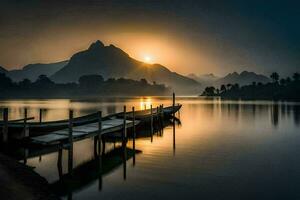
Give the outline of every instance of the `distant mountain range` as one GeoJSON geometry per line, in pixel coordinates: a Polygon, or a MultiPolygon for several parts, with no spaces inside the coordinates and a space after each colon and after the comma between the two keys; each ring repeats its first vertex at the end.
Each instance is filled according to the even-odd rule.
{"type": "Polygon", "coordinates": [[[195,80],[203,85],[208,85],[212,84],[212,83],[220,78],[221,77],[218,77],[213,74],[212,73],[208,74],[197,75],[193,73],[190,74],[186,77],[188,77],[195,80]]]}
{"type": "Polygon", "coordinates": [[[39,75],[43,74],[49,76],[53,75],[56,72],[66,65],[69,62],[67,61],[63,61],[61,62],[45,64],[38,63],[36,64],[30,64],[23,67],[23,68],[19,70],[15,70],[7,71],[7,76],[8,76],[15,81],[20,81],[26,78],[32,81],[35,81],[38,77],[39,75]]]}
{"type": "Polygon", "coordinates": [[[79,78],[84,75],[90,75],[94,74],[101,75],[106,79],[111,78],[121,78],[121,77],[135,80],[146,79],[149,83],[156,82],[171,87],[173,90],[182,94],[197,94],[206,86],[210,86],[212,85],[218,87],[222,84],[237,83],[241,85],[250,84],[253,82],[260,82],[265,83],[270,81],[268,77],[251,72],[245,71],[239,74],[235,72],[229,74],[224,77],[218,77],[213,74],[206,74],[198,76],[194,74],[189,74],[188,76],[184,76],[170,70],[164,66],[157,64],[148,64],[134,59],[122,50],[112,45],[106,46],[99,40],[90,45],[88,49],[75,54],[68,60],[54,63],[44,64],[39,63],[26,65],[21,69],[8,71],[4,68],[0,66],[0,73],[4,73],[15,81],[20,81],[26,78],[34,81],[42,74],[46,75],[56,82],[59,83],[78,82],[79,78]]]}
{"type": "Polygon", "coordinates": [[[7,70],[4,68],[0,66],[0,73],[7,73],[7,70]]]}
{"type": "Polygon", "coordinates": [[[188,77],[193,79],[197,81],[203,85],[201,86],[213,86],[218,87],[223,84],[233,84],[237,83],[242,86],[242,85],[246,85],[251,84],[254,82],[258,82],[265,83],[270,82],[269,78],[263,75],[254,73],[255,72],[242,71],[244,72],[239,73],[235,72],[231,73],[223,77],[218,77],[212,74],[207,74],[198,76],[194,74],[189,74],[188,77]]]}
{"type": "Polygon", "coordinates": [[[171,71],[167,68],[158,64],[149,64],[133,59],[126,53],[113,45],[105,46],[101,41],[97,41],[91,45],[88,49],[77,53],[72,56],[68,64],[51,76],[51,79],[57,82],[63,83],[70,82],[77,82],[79,78],[84,75],[97,74],[102,75],[105,79],[110,78],[119,78],[123,77],[135,80],[139,80],[143,78],[150,82],[162,83],[172,88],[176,91],[182,93],[196,93],[200,91],[200,85],[197,81],[171,71]]]}

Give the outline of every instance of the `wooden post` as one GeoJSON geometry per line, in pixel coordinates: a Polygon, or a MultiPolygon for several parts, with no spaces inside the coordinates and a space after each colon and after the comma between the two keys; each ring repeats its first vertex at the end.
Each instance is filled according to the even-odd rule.
{"type": "MultiPolygon", "coordinates": [[[[178,111],[178,117],[180,120],[180,108],[178,111]]],[[[178,103],[177,105],[179,106],[181,104],[178,103]]]]}
{"type": "Polygon", "coordinates": [[[24,130],[23,136],[26,137],[24,138],[29,137],[29,132],[27,122],[27,116],[28,118],[27,112],[27,108],[25,108],[24,111],[24,127],[23,132],[24,130]]]}
{"type": "Polygon", "coordinates": [[[150,126],[151,130],[151,142],[153,142],[153,112],[152,105],[150,105],[150,109],[151,117],[150,125],[151,127],[150,126]]]}
{"type": "Polygon", "coordinates": [[[98,114],[98,151],[99,167],[99,172],[98,189],[99,191],[102,190],[102,161],[101,150],[102,134],[102,111],[99,111],[98,114]]]}
{"type": "Polygon", "coordinates": [[[126,106],[124,106],[123,113],[124,111],[123,115],[124,113],[123,126],[122,139],[123,145],[125,145],[125,141],[127,136],[127,132],[126,121],[126,106]]]}
{"type": "Polygon", "coordinates": [[[101,151],[102,147],[101,149],[102,135],[102,111],[99,111],[98,114],[98,154],[100,157],[101,151]]]}
{"type": "Polygon", "coordinates": [[[163,124],[162,126],[162,108],[161,104],[158,108],[158,118],[157,116],[158,124],[158,128],[159,134],[161,137],[161,132],[163,124]]]}
{"type": "Polygon", "coordinates": [[[173,91],[173,101],[172,105],[173,111],[173,117],[175,117],[175,93],[173,91]]]}
{"type": "Polygon", "coordinates": [[[127,162],[126,164],[127,160],[127,149],[125,145],[123,148],[123,179],[126,180],[127,175],[126,170],[127,172],[127,162]]]}
{"type": "Polygon", "coordinates": [[[71,175],[72,177],[73,172],[72,174],[73,168],[73,110],[70,110],[69,113],[69,128],[68,126],[69,132],[69,143],[68,160],[68,171],[69,175],[71,175]]]}
{"type": "Polygon", "coordinates": [[[94,136],[94,157],[96,160],[98,155],[97,150],[97,136],[94,136]]]}
{"type": "Polygon", "coordinates": [[[144,110],[146,110],[146,104],[144,104],[144,110]]]}
{"type": "Polygon", "coordinates": [[[3,122],[4,122],[2,130],[2,138],[3,142],[7,142],[8,140],[8,108],[4,108],[3,111],[3,122]]]}
{"type": "Polygon", "coordinates": [[[25,166],[27,163],[28,153],[28,149],[26,148],[24,148],[24,162],[25,166]]]}
{"type": "Polygon", "coordinates": [[[134,150],[133,155],[133,165],[135,165],[135,140],[136,136],[135,123],[135,109],[136,108],[132,107],[132,121],[133,125],[132,129],[133,133],[133,152],[134,150]]]}
{"type": "Polygon", "coordinates": [[[160,108],[161,107],[157,106],[156,111],[156,122],[157,120],[156,130],[159,129],[160,123],[160,108]]]}
{"type": "Polygon", "coordinates": [[[162,123],[162,127],[163,129],[164,116],[164,105],[162,103],[161,108],[161,113],[162,123]]]}
{"type": "Polygon", "coordinates": [[[124,122],[123,126],[122,139],[123,143],[122,141],[123,145],[122,143],[123,153],[123,177],[125,181],[126,178],[126,163],[127,159],[126,144],[127,133],[126,130],[127,132],[126,121],[126,106],[124,106],[124,122]]]}
{"type": "Polygon", "coordinates": [[[62,169],[62,147],[60,146],[58,150],[58,154],[57,165],[59,176],[59,178],[61,178],[63,174],[62,169]]]}
{"type": "Polygon", "coordinates": [[[175,118],[173,118],[173,153],[175,156],[176,142],[175,128],[175,118]]]}
{"type": "Polygon", "coordinates": [[[39,109],[39,123],[42,123],[42,109],[39,109]]]}

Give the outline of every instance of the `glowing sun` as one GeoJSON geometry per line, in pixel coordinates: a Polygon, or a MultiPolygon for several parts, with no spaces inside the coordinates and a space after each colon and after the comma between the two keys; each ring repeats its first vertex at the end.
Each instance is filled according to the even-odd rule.
{"type": "Polygon", "coordinates": [[[144,57],[144,61],[148,63],[151,63],[152,61],[152,60],[151,56],[147,55],[145,56],[144,57]]]}

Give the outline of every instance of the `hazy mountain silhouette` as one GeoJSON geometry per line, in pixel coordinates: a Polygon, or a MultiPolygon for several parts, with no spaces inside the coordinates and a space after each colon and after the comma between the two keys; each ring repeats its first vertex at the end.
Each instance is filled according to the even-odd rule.
{"type": "Polygon", "coordinates": [[[228,84],[233,84],[237,83],[241,86],[244,85],[252,84],[253,82],[260,83],[258,82],[265,83],[270,82],[270,79],[266,76],[254,73],[254,72],[243,71],[240,74],[236,72],[230,73],[227,75],[223,77],[218,77],[213,74],[206,74],[198,76],[194,74],[189,74],[188,77],[193,79],[199,82],[203,86],[217,86],[217,87],[223,84],[225,85],[228,84]]]}
{"type": "Polygon", "coordinates": [[[253,82],[260,83],[258,82],[265,83],[270,82],[270,79],[266,76],[259,74],[257,74],[253,72],[244,71],[240,73],[240,74],[236,72],[230,73],[224,77],[219,79],[215,82],[216,85],[229,84],[233,84],[238,83],[240,86],[245,85],[252,84],[253,82]]]}
{"type": "Polygon", "coordinates": [[[203,85],[210,85],[214,83],[212,82],[214,82],[220,78],[221,77],[216,76],[212,73],[206,74],[197,75],[193,73],[190,74],[186,77],[188,77],[195,80],[203,85]]]}
{"type": "Polygon", "coordinates": [[[171,87],[177,91],[189,93],[193,92],[197,92],[200,90],[199,83],[189,78],[171,71],[162,65],[156,64],[149,64],[133,59],[126,53],[113,45],[106,46],[98,40],[94,43],[86,50],[77,53],[72,56],[68,64],[53,75],[51,79],[58,83],[77,82],[79,78],[83,75],[97,74],[102,75],[105,79],[110,78],[120,78],[122,77],[137,80],[144,78],[148,81],[151,82],[163,83],[171,87]]]}
{"type": "Polygon", "coordinates": [[[12,70],[7,72],[7,75],[14,81],[20,81],[26,78],[32,81],[35,81],[38,77],[38,76],[42,74],[47,76],[51,76],[52,75],[63,67],[69,62],[67,61],[63,61],[59,62],[46,64],[36,63],[38,64],[30,64],[23,67],[22,69],[18,70],[12,70]]]}
{"type": "Polygon", "coordinates": [[[0,73],[5,73],[6,75],[7,71],[5,68],[4,68],[0,66],[0,73]]]}

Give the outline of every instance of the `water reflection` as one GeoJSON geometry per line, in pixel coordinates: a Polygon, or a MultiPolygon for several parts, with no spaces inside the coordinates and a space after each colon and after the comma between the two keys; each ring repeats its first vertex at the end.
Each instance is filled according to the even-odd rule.
{"type": "MultiPolygon", "coordinates": [[[[63,198],[90,199],[143,199],[166,198],[180,199],[200,196],[206,199],[223,199],[217,194],[222,194],[225,199],[243,199],[248,196],[254,199],[267,199],[263,197],[284,197],[283,193],[288,194],[286,199],[297,199],[299,192],[289,188],[298,188],[300,176],[300,163],[298,159],[300,150],[299,122],[300,118],[299,104],[294,103],[259,101],[235,101],[205,100],[197,98],[177,98],[178,102],[183,104],[182,110],[175,118],[165,122],[161,129],[159,124],[152,129],[137,130],[137,138],[135,143],[130,139],[125,147],[118,141],[110,141],[102,146],[102,153],[94,148],[94,140],[86,140],[74,144],[74,158],[73,179],[67,175],[67,151],[54,149],[47,151],[29,149],[27,153],[23,150],[17,150],[10,153],[16,154],[20,152],[19,160],[24,160],[23,156],[27,155],[27,165],[34,167],[36,171],[47,179],[63,198]]],[[[97,110],[103,110],[103,114],[122,111],[123,105],[132,106],[142,109],[162,104],[167,105],[172,101],[167,98],[122,98],[115,100],[75,101],[63,101],[64,108],[57,109],[51,105],[52,101],[44,102],[33,101],[46,109],[44,120],[51,120],[56,117],[61,119],[66,118],[70,107],[74,108],[77,116],[93,112],[97,110]]],[[[23,102],[17,107],[11,107],[13,119],[23,115],[24,104],[29,110],[29,116],[38,116],[39,106],[23,102]]],[[[2,102],[1,108],[10,103],[2,102]]]]}
{"type": "Polygon", "coordinates": [[[271,120],[274,127],[277,127],[279,122],[279,105],[276,103],[274,103],[271,108],[271,119],[273,120],[271,120]]]}

